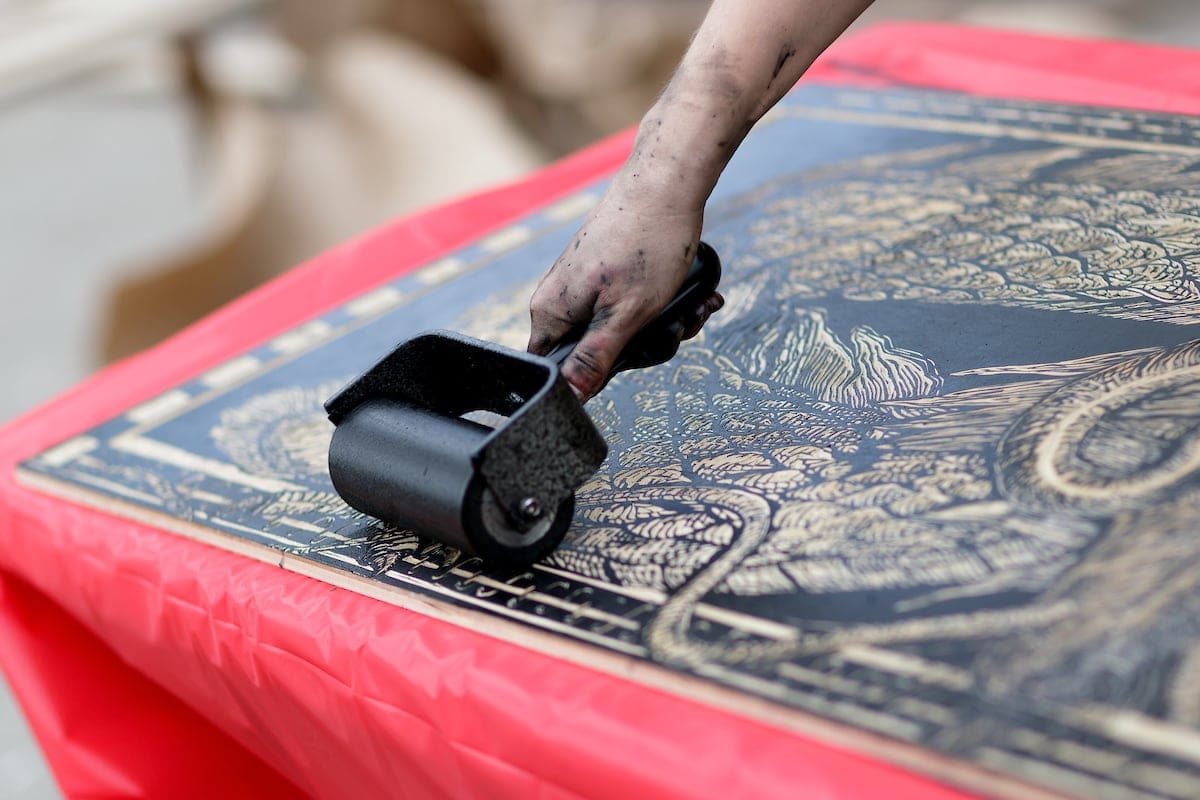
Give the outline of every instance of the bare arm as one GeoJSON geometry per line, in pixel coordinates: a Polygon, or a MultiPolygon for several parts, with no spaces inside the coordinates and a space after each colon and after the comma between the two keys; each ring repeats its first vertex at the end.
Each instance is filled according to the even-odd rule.
{"type": "MultiPolygon", "coordinates": [[[[679,286],[694,254],[703,219],[703,208],[724,167],[754,124],[786,93],[823,50],[870,4],[871,0],[715,0],[670,83],[641,122],[632,153],[572,241],[543,278],[532,298],[530,352],[545,353],[574,326],[587,323],[589,329],[564,367],[565,378],[586,399],[599,390],[617,355],[629,338],[667,302],[679,286]]],[[[722,302],[718,294],[697,311],[684,337],[693,335],[722,302]]]]}

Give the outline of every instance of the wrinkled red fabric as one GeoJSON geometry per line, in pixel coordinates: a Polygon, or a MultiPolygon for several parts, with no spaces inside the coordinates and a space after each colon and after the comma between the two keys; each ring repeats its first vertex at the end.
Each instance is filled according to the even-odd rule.
{"type": "MultiPolygon", "coordinates": [[[[423,264],[616,168],[628,153],[633,133],[625,131],[518,183],[397,221],[300,266],[145,353],[116,365],[0,429],[0,661],[65,794],[71,797],[431,797],[530,798],[606,797],[964,797],[953,788],[839,747],[552,657],[114,516],[40,495],[14,483],[14,464],[361,292],[423,264]]],[[[834,46],[806,79],[867,85],[914,84],[991,95],[1200,113],[1200,55],[1188,51],[1111,42],[1084,42],[940,25],[891,25],[868,30],[834,46]]]]}

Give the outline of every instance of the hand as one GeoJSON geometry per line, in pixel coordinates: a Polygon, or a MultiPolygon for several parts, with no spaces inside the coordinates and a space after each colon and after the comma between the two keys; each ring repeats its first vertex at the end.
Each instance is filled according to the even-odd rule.
{"type": "MultiPolygon", "coordinates": [[[[540,282],[531,300],[531,333],[528,348],[531,353],[545,354],[570,330],[586,325],[588,329],[563,366],[563,375],[579,397],[585,401],[601,390],[618,355],[632,336],[669,302],[681,285],[696,252],[702,220],[701,212],[680,212],[658,204],[650,191],[626,191],[617,179],[540,282]]],[[[672,329],[680,341],[695,336],[710,316],[724,304],[720,293],[715,293],[672,329]]]]}

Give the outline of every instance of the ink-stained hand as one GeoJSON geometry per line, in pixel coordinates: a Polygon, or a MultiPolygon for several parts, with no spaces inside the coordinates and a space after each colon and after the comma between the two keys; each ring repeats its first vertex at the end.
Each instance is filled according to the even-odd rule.
{"type": "MultiPolygon", "coordinates": [[[[668,302],[681,285],[695,253],[705,204],[723,169],[753,125],[790,88],[821,51],[869,4],[871,0],[713,0],[703,23],[666,89],[641,121],[630,157],[618,172],[605,195],[539,285],[531,301],[531,353],[544,354],[576,326],[586,326],[586,332],[563,367],[563,375],[584,400],[601,389],[613,364],[628,340],[668,302]]],[[[724,300],[716,293],[676,329],[682,339],[694,335],[724,300]]]]}
{"type": "MultiPolygon", "coordinates": [[[[582,400],[588,400],[602,388],[617,357],[630,338],[662,309],[678,290],[695,255],[703,213],[667,209],[647,193],[622,191],[619,178],[589,215],[573,239],[540,282],[531,300],[531,332],[528,351],[545,355],[567,332],[586,324],[587,330],[562,368],[565,378],[582,400]]],[[[707,320],[725,301],[716,293],[673,328],[680,341],[695,336],[707,320]]]]}

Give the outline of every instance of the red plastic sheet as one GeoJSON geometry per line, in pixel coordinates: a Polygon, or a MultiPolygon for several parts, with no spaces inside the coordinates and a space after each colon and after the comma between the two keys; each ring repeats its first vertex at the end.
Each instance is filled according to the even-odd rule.
{"type": "Polygon", "coordinates": [[[5,650],[20,656],[4,660],[11,681],[22,688],[25,704],[38,708],[42,739],[51,738],[71,752],[59,754],[58,765],[73,760],[79,767],[57,771],[60,783],[67,797],[166,797],[197,800],[240,795],[275,798],[302,798],[300,791],[201,716],[113,656],[103,642],[26,583],[7,574],[0,577],[0,640],[5,650]]]}
{"type": "MultiPolygon", "coordinates": [[[[629,797],[963,797],[951,788],[847,750],[491,638],[117,517],[43,496],[14,484],[13,466],[23,459],[331,306],[466,242],[619,166],[633,138],[626,132],[510,187],[408,218],[333,250],[229,306],[156,348],[107,370],[0,431],[0,660],[63,789],[71,797],[474,797],[501,798],[629,797]]],[[[865,84],[911,83],[994,95],[1200,113],[1200,54],[1125,44],[1068,41],[954,27],[921,25],[879,27],[838,44],[811,70],[809,79],[865,84]]]]}

